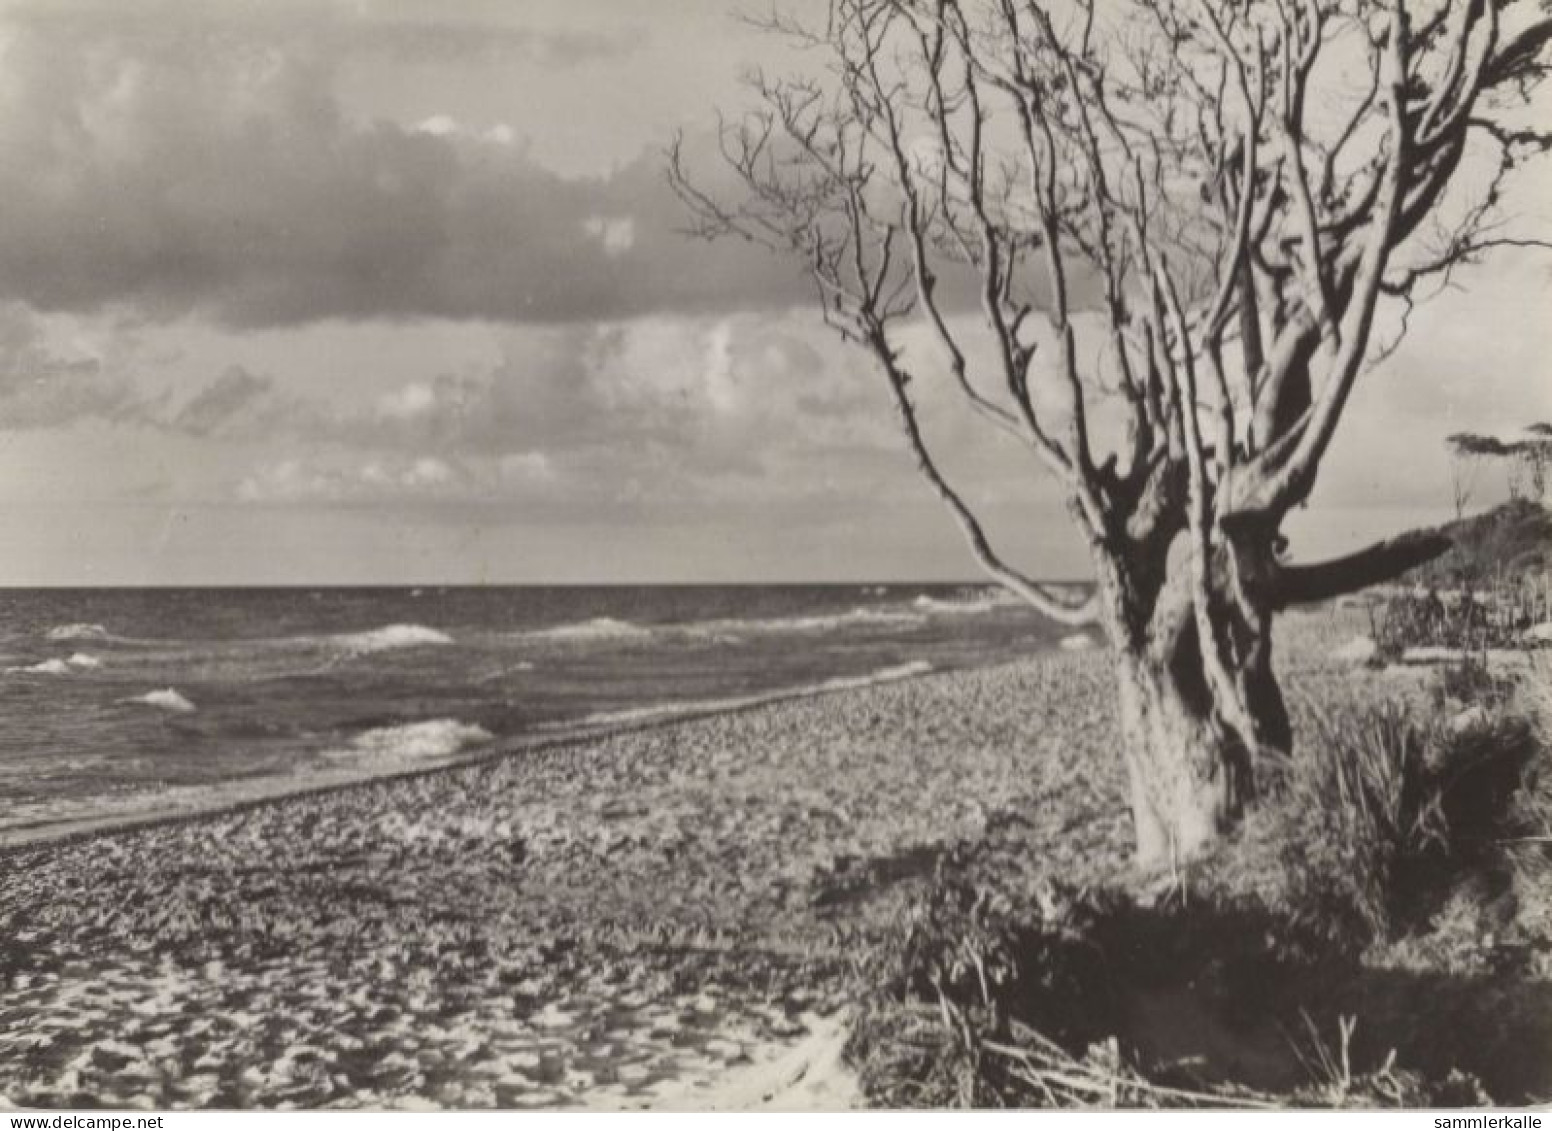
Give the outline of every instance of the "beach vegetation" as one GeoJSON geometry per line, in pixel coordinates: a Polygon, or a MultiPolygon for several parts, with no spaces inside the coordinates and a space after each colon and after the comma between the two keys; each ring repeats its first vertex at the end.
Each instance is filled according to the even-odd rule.
{"type": "Polygon", "coordinates": [[[1535,1079],[1550,1043],[1545,997],[1520,979],[1543,977],[1552,930],[1548,894],[1552,867],[1552,748],[1548,740],[1548,672],[1544,669],[1453,725],[1440,700],[1425,695],[1376,701],[1334,699],[1315,708],[1308,755],[1267,776],[1265,804],[1236,832],[1237,843],[1200,859],[1167,884],[1105,881],[1092,874],[1030,874],[986,842],[962,844],[943,854],[932,883],[901,909],[859,983],[860,1011],[850,1050],[869,1097],[892,1106],[1139,1107],[1358,1107],[1472,1106],[1540,1095],[1535,1079]]]}

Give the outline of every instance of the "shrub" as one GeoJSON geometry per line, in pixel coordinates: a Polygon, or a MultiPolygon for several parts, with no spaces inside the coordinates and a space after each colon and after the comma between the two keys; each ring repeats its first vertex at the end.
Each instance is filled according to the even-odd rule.
{"type": "Polygon", "coordinates": [[[1374,639],[1383,655],[1394,657],[1411,648],[1434,647],[1470,652],[1516,645],[1524,623],[1502,600],[1492,597],[1482,598],[1469,592],[1446,600],[1431,589],[1425,593],[1390,597],[1380,607],[1374,622],[1374,639]]]}
{"type": "Polygon", "coordinates": [[[1488,710],[1499,710],[1506,704],[1515,687],[1514,681],[1501,675],[1496,675],[1481,659],[1468,656],[1459,662],[1442,665],[1439,670],[1438,704],[1441,709],[1447,709],[1452,703],[1477,704],[1488,710]]]}

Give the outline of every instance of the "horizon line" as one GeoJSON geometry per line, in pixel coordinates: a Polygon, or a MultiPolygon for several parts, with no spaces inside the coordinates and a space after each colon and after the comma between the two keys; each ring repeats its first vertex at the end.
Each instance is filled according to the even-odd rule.
{"type": "MultiPolygon", "coordinates": [[[[242,582],[58,584],[26,584],[0,583],[0,592],[39,591],[67,592],[79,591],[230,590],[368,590],[570,588],[576,589],[665,588],[887,587],[896,586],[970,586],[990,588],[1005,588],[999,581],[985,578],[960,579],[912,579],[681,581],[513,581],[467,582],[414,581],[410,582],[242,582]]],[[[1092,585],[1094,579],[1042,578],[1040,583],[1055,585],[1092,585]]]]}

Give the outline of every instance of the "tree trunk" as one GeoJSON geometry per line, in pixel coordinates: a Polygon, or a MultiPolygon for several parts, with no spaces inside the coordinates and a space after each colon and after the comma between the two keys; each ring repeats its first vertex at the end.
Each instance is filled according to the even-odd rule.
{"type": "Polygon", "coordinates": [[[1148,633],[1137,635],[1113,632],[1121,725],[1139,865],[1148,870],[1166,869],[1203,852],[1237,824],[1255,794],[1255,765],[1262,752],[1285,754],[1291,749],[1291,726],[1271,662],[1271,608],[1246,608],[1242,593],[1232,598],[1220,589],[1215,594],[1214,631],[1222,635],[1212,644],[1220,668],[1215,678],[1202,649],[1186,578],[1172,569],[1160,590],[1148,633]]]}
{"type": "Polygon", "coordinates": [[[1235,826],[1256,795],[1256,766],[1268,755],[1282,760],[1292,753],[1292,728],[1272,663],[1272,624],[1277,611],[1292,604],[1323,600],[1391,578],[1444,552],[1451,542],[1436,532],[1415,532],[1379,542],[1342,558],[1311,565],[1288,566],[1279,561],[1281,542],[1273,524],[1241,520],[1219,526],[1206,571],[1195,570],[1191,539],[1178,522],[1158,536],[1120,539],[1094,547],[1104,625],[1115,653],[1121,726],[1140,864],[1149,869],[1168,868],[1207,849],[1235,826]],[[1205,611],[1197,608],[1205,587],[1205,611]]]}
{"type": "Polygon", "coordinates": [[[1142,656],[1125,656],[1117,664],[1120,711],[1135,830],[1138,864],[1147,869],[1165,868],[1202,852],[1235,824],[1253,793],[1254,781],[1249,756],[1236,732],[1221,718],[1199,680],[1142,656]]]}

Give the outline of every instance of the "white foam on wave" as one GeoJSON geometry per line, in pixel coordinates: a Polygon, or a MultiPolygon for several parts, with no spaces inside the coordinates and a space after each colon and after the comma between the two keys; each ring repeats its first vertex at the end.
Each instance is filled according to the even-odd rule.
{"type": "Polygon", "coordinates": [[[569,623],[525,633],[526,638],[537,640],[569,642],[585,642],[599,640],[638,639],[652,635],[652,629],[643,626],[609,617],[597,617],[581,622],[569,623]]]}
{"type": "Polygon", "coordinates": [[[852,626],[911,626],[923,624],[926,619],[924,614],[906,609],[882,609],[858,607],[845,612],[759,619],[726,619],[687,624],[680,631],[695,635],[717,638],[726,637],[736,640],[739,633],[793,633],[830,631],[852,626]]]}
{"type": "Polygon", "coordinates": [[[1016,599],[998,592],[990,592],[947,598],[940,598],[927,595],[918,596],[912,603],[913,607],[923,612],[939,615],[967,615],[980,614],[1017,604],[1016,599]]]}
{"type": "Polygon", "coordinates": [[[195,705],[188,699],[174,688],[166,688],[149,692],[143,695],[120,700],[123,703],[144,705],[179,713],[188,713],[196,710],[195,705]]]}
{"type": "Polygon", "coordinates": [[[67,658],[52,658],[29,665],[12,666],[4,669],[6,673],[16,674],[67,675],[79,670],[94,669],[101,666],[101,661],[95,657],[78,651],[67,658]]]}
{"type": "Polygon", "coordinates": [[[52,627],[45,633],[46,639],[58,641],[81,640],[108,640],[111,636],[103,625],[91,623],[71,623],[52,627]]]}
{"type": "Polygon", "coordinates": [[[609,617],[601,617],[527,632],[521,635],[527,641],[577,644],[618,641],[638,641],[661,635],[697,638],[715,643],[738,644],[745,636],[754,634],[817,633],[859,626],[915,626],[927,622],[926,613],[905,608],[883,609],[861,606],[844,612],[763,618],[723,618],[694,622],[648,626],[609,617]]]}
{"type": "Polygon", "coordinates": [[[369,729],[355,736],[348,747],[326,751],[323,756],[332,760],[348,760],[374,764],[389,763],[412,763],[451,756],[466,748],[490,741],[493,736],[481,726],[446,718],[369,729]]]}
{"type": "Polygon", "coordinates": [[[451,636],[436,629],[414,624],[393,624],[376,629],[331,637],[332,642],[356,652],[376,652],[402,648],[428,646],[446,646],[456,643],[451,636]]]}
{"type": "Polygon", "coordinates": [[[521,661],[514,664],[507,665],[474,677],[474,682],[480,684],[489,683],[515,673],[524,673],[534,671],[536,666],[532,661],[521,661]]]}
{"type": "Polygon", "coordinates": [[[580,644],[637,641],[663,637],[689,637],[713,643],[739,644],[747,636],[792,633],[819,633],[860,626],[917,626],[927,622],[926,612],[905,607],[883,608],[860,606],[843,612],[760,618],[722,618],[699,621],[645,625],[605,616],[519,633],[520,640],[537,643],[580,644]]]}
{"type": "Polygon", "coordinates": [[[67,661],[57,658],[52,658],[35,664],[9,667],[4,670],[9,674],[63,675],[70,673],[71,669],[67,661]]]}
{"type": "Polygon", "coordinates": [[[874,686],[927,674],[935,669],[928,661],[913,661],[858,676],[832,678],[819,683],[746,696],[656,704],[633,708],[593,713],[578,720],[559,721],[542,725],[543,729],[550,730],[628,726],[684,716],[731,711],[816,694],[874,686]]]}
{"type": "Polygon", "coordinates": [[[920,614],[902,609],[878,609],[866,607],[858,607],[844,613],[796,617],[752,622],[754,628],[777,631],[821,631],[854,625],[902,625],[921,624],[924,618],[920,614]]]}

